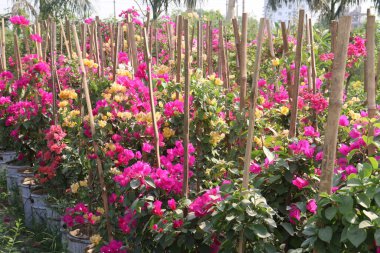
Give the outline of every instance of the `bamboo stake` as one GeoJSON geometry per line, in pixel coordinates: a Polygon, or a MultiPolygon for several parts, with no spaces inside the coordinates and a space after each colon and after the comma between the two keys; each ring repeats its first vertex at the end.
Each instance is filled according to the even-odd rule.
{"type": "Polygon", "coordinates": [[[301,9],[299,12],[299,19],[297,37],[297,43],[295,61],[295,70],[294,83],[292,91],[292,100],[291,107],[292,105],[291,112],[291,119],[289,132],[289,136],[290,138],[294,138],[296,134],[296,130],[298,102],[299,86],[300,81],[299,77],[300,73],[300,69],[302,54],[302,45],[303,33],[305,16],[305,11],[301,9]]]}
{"type": "MultiPolygon", "coordinates": [[[[218,69],[218,75],[224,82],[223,72],[222,74],[223,62],[223,50],[220,49],[223,48],[223,41],[222,28],[222,24],[220,20],[219,21],[219,29],[218,46],[218,59],[217,63],[218,69]]],[[[225,81],[224,84],[225,86],[225,81]]]]}
{"type": "MultiPolygon", "coordinates": [[[[243,13],[242,20],[242,33],[241,40],[239,40],[239,43],[235,46],[237,46],[240,52],[238,58],[239,58],[240,66],[240,109],[241,113],[244,110],[245,106],[245,100],[247,87],[247,33],[248,17],[247,13],[243,13]]],[[[237,37],[235,34],[235,39],[236,41],[237,37]]]]}
{"type": "MultiPolygon", "coordinates": [[[[158,27],[157,27],[155,29],[155,43],[156,59],[156,65],[160,64],[159,63],[159,50],[158,35],[158,27]]],[[[156,22],[156,27],[157,25],[157,24],[156,22]]]]}
{"type": "Polygon", "coordinates": [[[132,51],[132,60],[135,74],[137,72],[138,68],[137,50],[135,39],[135,36],[134,25],[129,16],[128,19],[128,31],[130,34],[130,43],[132,51]]]}
{"type": "Polygon", "coordinates": [[[174,50],[173,52],[172,37],[171,26],[169,22],[167,22],[166,25],[166,31],[168,40],[169,56],[169,60],[173,60],[174,56],[173,57],[174,50]]]}
{"type": "Polygon", "coordinates": [[[103,47],[103,39],[102,34],[100,30],[100,21],[99,16],[96,16],[96,21],[97,31],[99,47],[100,55],[100,64],[99,62],[100,68],[101,76],[104,76],[104,69],[105,57],[103,47]]]}
{"type": "Polygon", "coordinates": [[[209,21],[209,25],[208,27],[209,31],[208,44],[208,55],[207,53],[208,63],[209,75],[213,74],[214,73],[213,69],[213,65],[212,52],[213,51],[212,44],[213,33],[212,32],[212,23],[213,22],[209,21]]]}
{"type": "Polygon", "coordinates": [[[71,52],[73,51],[72,46],[72,40],[70,30],[70,22],[67,18],[66,16],[65,20],[66,24],[67,37],[68,41],[69,51],[71,52]]]}
{"type": "Polygon", "coordinates": [[[86,23],[82,24],[83,26],[82,43],[82,57],[86,58],[87,56],[87,27],[88,27],[86,23]]]}
{"type": "Polygon", "coordinates": [[[159,143],[160,143],[158,130],[156,116],[156,112],[154,102],[154,94],[152,76],[152,65],[151,61],[152,61],[151,55],[149,51],[149,45],[148,36],[146,30],[146,28],[143,29],[144,35],[144,39],[145,45],[144,49],[145,51],[145,55],[147,56],[146,60],[147,64],[148,80],[149,87],[150,103],[151,108],[152,122],[154,130],[154,137],[156,156],[158,169],[159,168],[161,167],[160,156],[160,148],[159,143]]]}
{"type": "Polygon", "coordinates": [[[272,38],[271,26],[270,21],[269,19],[266,19],[266,24],[268,39],[269,52],[271,57],[274,58],[275,56],[274,48],[272,38]]]}
{"type": "Polygon", "coordinates": [[[25,49],[27,54],[30,54],[31,53],[29,43],[29,38],[27,36],[27,32],[25,27],[23,27],[22,32],[23,32],[24,42],[25,49]]]}
{"type": "Polygon", "coordinates": [[[347,55],[347,51],[349,40],[351,25],[351,16],[343,16],[339,21],[338,35],[335,46],[335,55],[333,63],[332,80],[334,84],[331,88],[328,111],[327,123],[324,147],[324,156],[322,162],[322,172],[320,182],[320,193],[327,192],[325,193],[332,194],[332,188],[334,172],[334,167],[336,156],[336,152],[338,129],[338,123],[342,105],[343,91],[343,86],[345,74],[345,70],[347,55]]]}
{"type": "Polygon", "coordinates": [[[207,59],[206,57],[207,63],[207,72],[205,69],[204,73],[204,77],[206,77],[207,74],[210,74],[209,67],[209,22],[206,21],[206,27],[205,42],[206,46],[205,44],[205,52],[207,59]]]}
{"type": "Polygon", "coordinates": [[[335,47],[337,38],[338,26],[338,21],[336,20],[332,20],[330,27],[331,37],[331,50],[334,54],[335,52],[335,47]]]}
{"type": "Polygon", "coordinates": [[[57,99],[56,89],[55,74],[56,70],[55,61],[56,55],[55,57],[56,45],[56,24],[53,20],[53,22],[51,22],[51,40],[50,47],[51,45],[50,52],[51,72],[52,89],[53,99],[53,120],[55,125],[57,125],[57,104],[56,97],[57,99]]]}
{"type": "MultiPolygon", "coordinates": [[[[233,18],[232,21],[234,34],[236,50],[237,55],[236,58],[236,65],[238,69],[240,66],[241,48],[240,50],[241,39],[240,41],[239,27],[238,22],[236,18],[233,18]]],[[[247,16],[246,12],[245,14],[244,12],[242,18],[244,19],[244,14],[246,16],[247,16]]],[[[244,23],[244,20],[243,20],[242,19],[242,23],[244,23]]]]}
{"type": "MultiPolygon", "coordinates": [[[[369,118],[375,118],[377,110],[376,107],[376,93],[375,70],[375,37],[376,29],[375,16],[371,15],[367,17],[366,33],[367,35],[366,39],[367,49],[366,71],[365,73],[367,84],[367,94],[368,110],[368,114],[369,118]]],[[[373,156],[376,152],[376,146],[372,144],[368,146],[368,155],[373,156]]],[[[368,136],[373,138],[374,134],[374,129],[371,125],[368,136]]]]}
{"type": "Polygon", "coordinates": [[[177,54],[176,73],[176,83],[180,83],[181,79],[181,73],[182,51],[182,46],[181,48],[182,40],[182,22],[183,20],[181,15],[178,16],[177,31],[177,54]]]}
{"type": "Polygon", "coordinates": [[[224,88],[228,88],[229,86],[229,82],[227,74],[226,57],[225,49],[223,25],[222,21],[219,21],[219,53],[220,57],[221,75],[223,81],[224,87],[224,88]]]}
{"type": "Polygon", "coordinates": [[[96,56],[96,60],[98,64],[98,75],[100,78],[103,74],[103,70],[101,68],[101,52],[100,54],[101,47],[99,43],[97,29],[97,22],[95,21],[93,26],[94,34],[94,40],[96,56]]]}
{"type": "MultiPolygon", "coordinates": [[[[83,85],[89,118],[90,125],[92,137],[94,138],[96,133],[95,132],[95,126],[90,95],[87,83],[86,71],[84,66],[82,54],[75,25],[72,25],[72,29],[76,46],[77,51],[80,65],[83,85]]],[[[97,156],[96,160],[99,182],[102,194],[102,198],[103,206],[105,213],[106,221],[106,225],[108,236],[108,240],[112,240],[112,229],[110,221],[108,201],[106,184],[105,183],[103,169],[101,159],[97,156]]],[[[98,153],[99,148],[96,142],[92,141],[95,155],[98,153]]]]}
{"type": "Polygon", "coordinates": [[[2,18],[2,22],[1,37],[1,48],[2,56],[1,54],[3,65],[3,69],[4,71],[7,70],[6,57],[6,45],[5,28],[5,22],[4,18],[2,18]]]}
{"type": "Polygon", "coordinates": [[[110,36],[109,41],[111,50],[110,55],[111,60],[114,56],[114,33],[115,31],[114,24],[111,23],[110,26],[110,36]]]}
{"type": "MultiPolygon", "coordinates": [[[[309,28],[310,44],[311,62],[311,72],[312,90],[313,94],[317,93],[316,92],[316,68],[315,61],[314,46],[314,42],[313,29],[312,20],[310,19],[308,20],[309,28]]],[[[318,131],[318,126],[317,115],[315,111],[313,111],[313,125],[316,131],[317,129],[318,131]]]]}
{"type": "Polygon", "coordinates": [[[50,20],[46,21],[45,19],[44,25],[46,29],[45,38],[43,41],[43,44],[44,42],[42,57],[43,55],[43,60],[46,61],[48,46],[49,48],[49,40],[50,40],[49,36],[50,30],[49,32],[50,25],[49,27],[50,20]]]}
{"type": "Polygon", "coordinates": [[[19,46],[17,34],[15,33],[14,32],[15,54],[15,58],[17,65],[17,70],[18,78],[22,77],[23,71],[21,59],[19,46]]]}
{"type": "MultiPolygon", "coordinates": [[[[310,32],[308,21],[308,17],[306,13],[305,18],[306,22],[305,26],[306,36],[306,43],[307,41],[306,50],[309,57],[311,55],[310,34],[311,30],[310,32]]],[[[307,61],[307,74],[308,86],[311,91],[313,88],[311,78],[312,78],[311,74],[312,76],[311,70],[311,66],[310,62],[307,61]]]]}
{"type": "MultiPolygon", "coordinates": [[[[252,93],[250,97],[249,119],[249,123],[245,153],[243,174],[242,191],[248,190],[249,184],[248,186],[249,174],[249,169],[251,161],[252,145],[252,141],[254,132],[255,120],[255,112],[257,104],[258,87],[257,82],[258,84],[259,75],[261,60],[262,49],[263,37],[264,33],[265,19],[261,17],[260,21],[258,34],[257,41],[257,46],[255,59],[252,78],[252,83],[251,85],[252,89],[252,93]]],[[[243,253],[245,250],[245,244],[244,235],[241,231],[239,240],[238,251],[239,253],[243,253]]]]}
{"type": "Polygon", "coordinates": [[[198,69],[200,69],[201,73],[202,76],[203,74],[203,37],[202,26],[202,22],[200,19],[198,22],[198,27],[197,44],[197,61],[198,69]]]}
{"type": "Polygon", "coordinates": [[[115,48],[113,58],[113,80],[115,83],[116,79],[116,73],[118,65],[118,53],[117,49],[119,46],[119,36],[121,28],[121,24],[119,23],[117,23],[117,30],[115,38],[115,48]]]}
{"type": "MultiPolygon", "coordinates": [[[[368,52],[366,57],[364,57],[364,91],[367,91],[368,85],[367,76],[368,78],[367,73],[367,60],[368,52]]],[[[370,8],[368,8],[367,11],[367,21],[368,23],[368,19],[371,14],[370,8]]],[[[368,26],[366,26],[367,30],[366,28],[366,38],[368,37],[368,26]]],[[[366,48],[368,47],[368,43],[366,42],[368,42],[366,39],[365,43],[366,48]]]]}
{"type": "MultiPolygon", "coordinates": [[[[42,52],[42,43],[38,43],[38,54],[39,58],[42,58],[43,57],[42,52]]],[[[37,23],[37,32],[42,38],[41,25],[38,21],[37,23]]]]}
{"type": "Polygon", "coordinates": [[[190,84],[190,77],[189,70],[190,66],[189,61],[190,56],[189,41],[189,27],[188,20],[184,18],[184,32],[185,48],[184,71],[185,80],[184,95],[184,137],[183,135],[184,141],[183,140],[184,148],[184,157],[183,180],[183,184],[182,193],[185,198],[188,198],[189,184],[189,154],[188,150],[189,142],[189,106],[190,84]]]}

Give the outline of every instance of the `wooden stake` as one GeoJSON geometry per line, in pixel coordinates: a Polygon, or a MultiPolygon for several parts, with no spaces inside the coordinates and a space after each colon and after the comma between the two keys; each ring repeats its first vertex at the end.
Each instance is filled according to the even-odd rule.
{"type": "Polygon", "coordinates": [[[158,169],[159,168],[161,167],[160,156],[160,148],[159,143],[160,143],[158,130],[156,116],[156,112],[154,102],[154,93],[152,77],[152,66],[151,59],[152,61],[151,55],[149,51],[149,44],[148,37],[145,26],[143,30],[144,34],[144,38],[145,46],[144,48],[146,57],[148,58],[146,60],[147,64],[148,82],[149,86],[150,104],[151,108],[152,122],[154,130],[154,137],[156,156],[158,169]]]}
{"type": "MultiPolygon", "coordinates": [[[[255,112],[257,104],[258,88],[257,82],[258,84],[259,75],[261,60],[262,47],[264,31],[265,23],[265,19],[261,17],[260,21],[258,34],[257,41],[257,46],[255,59],[251,86],[252,88],[252,94],[250,97],[249,120],[249,125],[248,129],[246,145],[244,163],[243,178],[242,187],[242,191],[246,191],[249,187],[248,183],[249,179],[249,168],[251,163],[252,143],[253,136],[254,132],[255,120],[255,112]]],[[[239,253],[243,253],[245,250],[245,244],[244,235],[241,231],[239,240],[238,251],[239,253]]]]}
{"type": "Polygon", "coordinates": [[[305,16],[305,11],[301,9],[299,12],[299,19],[297,37],[297,43],[295,61],[295,68],[294,85],[292,91],[291,115],[291,119],[289,133],[289,138],[294,138],[296,134],[296,125],[297,121],[298,103],[299,85],[300,81],[299,77],[300,73],[300,67],[302,58],[302,45],[303,33],[305,16]]]}
{"type": "Polygon", "coordinates": [[[184,32],[185,48],[184,71],[185,80],[184,95],[184,134],[183,138],[184,138],[183,144],[184,148],[184,157],[183,180],[183,184],[182,193],[185,198],[188,198],[189,184],[189,154],[188,150],[189,142],[189,127],[190,123],[189,114],[189,106],[190,84],[190,77],[189,70],[190,66],[189,61],[190,57],[189,40],[189,27],[188,20],[184,18],[184,32]]]}
{"type": "MultiPolygon", "coordinates": [[[[307,44],[306,47],[307,55],[310,56],[311,54],[310,35],[308,19],[307,13],[305,16],[306,24],[305,23],[306,39],[307,44]]],[[[307,75],[308,81],[308,86],[311,91],[313,88],[311,78],[311,64],[307,61],[307,71],[308,77],[307,75]]]]}
{"type": "MultiPolygon", "coordinates": [[[[311,73],[312,91],[314,95],[316,92],[316,67],[315,62],[314,45],[313,28],[311,19],[308,20],[309,28],[310,44],[311,62],[311,73]]],[[[317,130],[318,132],[318,126],[317,115],[315,111],[313,111],[313,125],[316,131],[317,130]]]]}
{"type": "MultiPolygon", "coordinates": [[[[247,90],[246,84],[247,86],[247,33],[248,17],[247,13],[243,13],[242,20],[242,33],[241,40],[239,40],[239,42],[236,46],[238,47],[240,52],[238,57],[240,62],[240,109],[241,113],[244,110],[245,106],[246,88],[247,90]]],[[[235,35],[235,40],[240,38],[236,35],[235,35]]],[[[235,19],[233,19],[233,23],[235,19]]]]}
{"type": "Polygon", "coordinates": [[[57,125],[58,116],[57,111],[57,102],[56,100],[57,96],[56,91],[57,93],[56,86],[56,82],[55,78],[56,68],[55,62],[56,56],[55,51],[56,53],[56,24],[53,20],[53,22],[51,22],[51,40],[50,47],[51,45],[50,52],[51,74],[52,87],[53,103],[53,120],[55,125],[57,125]]]}
{"type": "Polygon", "coordinates": [[[115,38],[115,46],[113,58],[113,80],[115,83],[116,79],[116,73],[118,65],[118,50],[117,50],[119,47],[119,35],[121,31],[121,24],[119,23],[117,23],[117,30],[115,38]]]}
{"type": "Polygon", "coordinates": [[[3,69],[4,71],[7,70],[7,66],[6,51],[6,45],[5,28],[5,22],[4,18],[2,18],[2,22],[1,37],[1,54],[2,52],[1,58],[2,56],[3,69]]]}
{"type": "Polygon", "coordinates": [[[181,48],[182,40],[182,22],[183,20],[181,15],[178,16],[177,31],[177,53],[176,72],[176,83],[180,83],[181,79],[181,73],[182,51],[182,46],[181,48]]]}
{"type": "MultiPolygon", "coordinates": [[[[241,52],[240,45],[241,43],[239,31],[239,27],[238,22],[236,18],[233,18],[232,21],[234,34],[236,50],[236,65],[238,69],[240,66],[240,58],[241,52]]],[[[243,17],[242,17],[244,20],[244,15],[248,16],[247,15],[246,13],[243,13],[243,17]]],[[[244,23],[244,21],[241,22],[244,23]]]]}
{"type": "MultiPolygon", "coordinates": [[[[367,83],[367,94],[368,110],[368,114],[369,118],[375,118],[377,110],[376,107],[376,93],[375,70],[375,39],[376,29],[375,16],[371,15],[367,17],[366,33],[367,35],[366,39],[367,49],[367,53],[366,70],[365,74],[367,83]]],[[[376,146],[372,144],[368,146],[368,155],[373,156],[376,152],[376,146]]],[[[368,135],[370,137],[374,137],[374,128],[370,127],[368,135]]]]}
{"type": "Polygon", "coordinates": [[[273,45],[272,36],[270,20],[268,19],[266,19],[266,24],[268,39],[269,52],[271,57],[274,58],[275,56],[274,48],[273,45]]]}
{"type": "Polygon", "coordinates": [[[208,57],[208,74],[210,75],[214,73],[213,67],[212,50],[213,52],[212,42],[213,38],[212,27],[212,21],[209,21],[208,29],[209,29],[208,46],[209,47],[208,50],[207,59],[208,57]]]}
{"type": "MultiPolygon", "coordinates": [[[[80,65],[83,85],[89,118],[90,127],[92,136],[94,138],[96,134],[95,129],[94,116],[93,116],[91,100],[89,90],[87,83],[86,71],[84,66],[82,54],[75,25],[73,25],[72,28],[73,33],[77,51],[80,65]]],[[[106,218],[106,225],[108,236],[108,241],[112,240],[112,229],[110,221],[109,212],[108,200],[107,193],[107,188],[105,183],[103,169],[101,159],[97,156],[96,160],[98,176],[100,186],[103,205],[104,210],[104,214],[106,218]]],[[[98,153],[99,148],[97,144],[94,140],[92,142],[95,154],[99,154],[98,153]]]]}
{"type": "Polygon", "coordinates": [[[202,76],[203,74],[203,33],[202,22],[200,19],[198,22],[198,27],[197,44],[197,61],[198,69],[200,69],[201,73],[202,76]]]}
{"type": "Polygon", "coordinates": [[[134,69],[134,73],[136,73],[138,69],[138,68],[137,49],[135,39],[135,34],[134,25],[129,16],[128,19],[128,31],[130,34],[130,40],[129,42],[131,46],[132,52],[132,61],[134,69]]]}
{"type": "Polygon", "coordinates": [[[351,16],[343,16],[339,21],[338,35],[335,47],[335,55],[333,63],[332,80],[334,84],[331,88],[328,111],[327,124],[325,137],[324,150],[323,148],[324,156],[322,162],[322,172],[320,180],[320,193],[324,192],[330,194],[332,193],[332,189],[334,172],[334,167],[336,156],[336,151],[339,119],[343,102],[343,87],[345,75],[345,70],[347,55],[347,51],[351,27],[351,16]]]}
{"type": "Polygon", "coordinates": [[[224,39],[223,22],[221,21],[219,21],[219,49],[220,61],[221,73],[219,73],[223,81],[224,87],[225,88],[227,89],[229,86],[229,80],[227,75],[226,56],[224,39]]]}
{"type": "MultiPolygon", "coordinates": [[[[367,74],[367,58],[368,54],[367,52],[367,56],[364,57],[364,91],[367,91],[368,84],[367,77],[368,77],[367,74]]],[[[368,8],[367,11],[367,21],[368,23],[368,19],[371,14],[370,8],[368,8]]],[[[366,26],[367,30],[366,28],[366,39],[368,36],[368,26],[366,26]]],[[[367,39],[365,43],[366,49],[368,46],[367,39]]]]}

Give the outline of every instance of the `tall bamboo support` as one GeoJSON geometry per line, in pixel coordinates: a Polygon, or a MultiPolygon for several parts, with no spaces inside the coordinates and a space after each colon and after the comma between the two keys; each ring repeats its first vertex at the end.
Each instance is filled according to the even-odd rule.
{"type": "MultiPolygon", "coordinates": [[[[235,40],[236,52],[236,65],[238,69],[240,66],[240,56],[241,52],[240,45],[241,41],[239,31],[239,27],[238,22],[236,18],[233,18],[232,20],[234,36],[235,40]]],[[[245,13],[243,13],[242,19],[244,19],[244,14],[248,15],[245,13]]],[[[241,22],[244,23],[244,21],[241,22]]]]}
{"type": "MultiPolygon", "coordinates": [[[[243,13],[242,20],[242,30],[241,39],[238,45],[240,53],[239,52],[240,70],[240,111],[243,111],[245,107],[245,101],[247,85],[247,33],[248,17],[247,13],[243,13]]],[[[235,34],[235,39],[236,41],[237,37],[235,34]]]]}
{"type": "Polygon", "coordinates": [[[189,71],[190,65],[189,58],[190,60],[189,37],[189,27],[188,20],[184,18],[184,32],[185,48],[184,71],[185,82],[184,93],[184,131],[183,135],[184,141],[183,140],[184,150],[184,157],[183,180],[183,184],[182,193],[185,198],[189,197],[188,196],[189,186],[189,154],[188,150],[189,142],[189,127],[190,123],[189,106],[190,84],[190,76],[189,71]]]}
{"type": "MultiPolygon", "coordinates": [[[[316,92],[316,67],[315,63],[314,44],[314,40],[313,29],[312,20],[310,19],[308,20],[309,30],[310,44],[311,64],[311,73],[312,91],[314,95],[316,92]]],[[[318,122],[317,115],[315,111],[313,111],[313,125],[316,131],[317,129],[318,131],[318,122]]]]}
{"type": "Polygon", "coordinates": [[[181,79],[181,73],[182,51],[181,45],[182,43],[182,26],[183,20],[181,15],[178,16],[177,31],[177,48],[176,55],[177,53],[176,70],[176,83],[180,83],[181,79]]]}
{"type": "Polygon", "coordinates": [[[138,69],[137,49],[136,44],[135,38],[135,34],[134,25],[130,17],[128,17],[128,31],[130,34],[130,40],[129,42],[131,46],[132,54],[132,61],[135,74],[136,73],[138,69]]]}
{"type": "Polygon", "coordinates": [[[198,70],[199,68],[203,76],[203,35],[202,22],[200,19],[198,22],[198,27],[197,44],[197,60],[198,70]]]}
{"type": "Polygon", "coordinates": [[[96,16],[96,20],[97,34],[98,45],[100,56],[100,60],[99,64],[100,68],[100,73],[102,77],[104,74],[105,55],[104,53],[103,46],[103,37],[100,28],[100,21],[99,16],[96,16]]]}
{"type": "MultiPolygon", "coordinates": [[[[265,20],[266,19],[262,18],[260,20],[258,35],[257,40],[257,46],[252,79],[252,93],[250,97],[249,120],[249,125],[248,129],[246,145],[244,161],[243,178],[242,187],[242,191],[248,190],[249,170],[251,161],[252,145],[252,141],[254,132],[255,120],[255,112],[257,104],[258,88],[258,83],[260,67],[261,62],[262,46],[264,34],[265,20]]],[[[245,250],[245,246],[244,233],[241,231],[239,240],[238,251],[239,253],[243,253],[245,250]]]]}
{"type": "Polygon", "coordinates": [[[116,77],[118,64],[118,52],[117,48],[119,47],[119,40],[120,36],[119,35],[121,31],[121,24],[119,23],[117,23],[117,27],[115,39],[115,43],[113,59],[113,79],[114,83],[116,81],[116,77]]]}
{"type": "Polygon", "coordinates": [[[2,56],[1,54],[2,59],[3,69],[4,71],[7,70],[7,66],[6,61],[7,61],[6,56],[6,45],[5,28],[5,22],[4,18],[2,18],[1,31],[1,50],[2,56]]]}
{"type": "MultiPolygon", "coordinates": [[[[95,129],[94,116],[93,116],[91,100],[88,86],[87,82],[86,71],[84,66],[82,54],[75,25],[73,25],[72,28],[73,33],[79,60],[81,71],[82,78],[83,88],[85,95],[86,102],[91,132],[93,139],[95,136],[95,129]]],[[[101,159],[97,156],[96,161],[99,183],[101,190],[101,194],[103,205],[104,210],[104,214],[106,218],[106,227],[108,236],[108,240],[112,240],[112,228],[110,220],[109,211],[107,192],[107,189],[104,178],[104,174],[101,159]]],[[[99,148],[96,142],[93,140],[92,142],[95,154],[98,154],[99,148]]]]}
{"type": "Polygon", "coordinates": [[[266,24],[268,40],[268,44],[270,56],[273,58],[275,57],[274,47],[273,44],[271,28],[271,24],[269,19],[266,19],[266,24]]]}
{"type": "Polygon", "coordinates": [[[299,19],[297,37],[297,43],[295,61],[295,69],[294,84],[292,88],[291,117],[289,133],[289,137],[291,138],[295,137],[296,133],[297,116],[298,110],[298,105],[299,85],[300,81],[299,77],[300,73],[300,68],[302,57],[302,45],[304,24],[305,16],[305,11],[300,9],[299,14],[299,19]]]}
{"type": "MultiPolygon", "coordinates": [[[[368,114],[369,118],[375,118],[377,109],[376,108],[376,92],[375,69],[375,39],[376,29],[375,16],[371,15],[367,17],[366,33],[367,37],[366,36],[367,51],[366,70],[365,74],[367,83],[367,96],[368,114]]],[[[373,156],[376,152],[376,146],[372,144],[368,148],[368,155],[373,156]]],[[[369,137],[374,137],[374,128],[370,126],[369,133],[369,137]]]]}
{"type": "Polygon", "coordinates": [[[146,28],[144,28],[143,33],[144,33],[144,37],[145,47],[144,47],[146,58],[147,65],[148,83],[149,87],[150,103],[151,108],[152,122],[154,130],[154,137],[155,149],[156,153],[157,167],[159,168],[161,167],[160,156],[160,148],[159,143],[160,143],[158,130],[156,116],[156,112],[154,102],[154,93],[152,75],[152,62],[151,54],[149,51],[149,45],[148,36],[146,30],[146,28]]]}
{"type": "Polygon", "coordinates": [[[322,162],[322,172],[320,180],[320,193],[327,192],[325,193],[331,194],[333,185],[334,167],[336,156],[336,152],[339,118],[343,102],[343,87],[345,75],[345,70],[347,55],[347,51],[349,40],[351,25],[351,16],[345,16],[340,18],[335,49],[335,55],[333,63],[332,80],[334,84],[331,88],[328,111],[327,124],[325,138],[324,148],[323,150],[324,154],[322,162]]]}
{"type": "MultiPolygon", "coordinates": [[[[306,40],[307,44],[306,47],[307,55],[310,56],[311,56],[310,32],[311,32],[309,28],[308,17],[306,13],[305,17],[306,23],[305,22],[306,40]]],[[[312,78],[311,67],[311,62],[308,62],[307,60],[307,74],[308,86],[311,91],[313,88],[311,78],[312,78]]]]}
{"type": "Polygon", "coordinates": [[[208,30],[209,28],[208,47],[208,51],[207,55],[208,63],[208,74],[210,75],[214,73],[213,67],[212,50],[213,52],[212,42],[213,38],[212,23],[213,22],[209,21],[208,30]]]}
{"type": "Polygon", "coordinates": [[[51,22],[51,40],[50,47],[51,45],[50,52],[51,74],[52,89],[53,101],[53,106],[52,104],[53,110],[53,120],[55,125],[57,125],[57,120],[58,122],[57,115],[57,103],[56,98],[57,100],[56,80],[56,75],[55,77],[56,69],[55,61],[56,57],[56,24],[53,20],[53,22],[51,22]]]}

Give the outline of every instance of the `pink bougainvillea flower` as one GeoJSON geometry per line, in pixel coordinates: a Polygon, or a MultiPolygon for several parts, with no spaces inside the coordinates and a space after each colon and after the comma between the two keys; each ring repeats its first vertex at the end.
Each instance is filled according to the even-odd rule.
{"type": "Polygon", "coordinates": [[[31,34],[30,37],[31,40],[37,42],[37,43],[41,43],[42,41],[42,39],[40,35],[36,34],[31,34]]]}
{"type": "Polygon", "coordinates": [[[290,209],[289,212],[289,219],[292,224],[295,224],[295,220],[299,221],[301,217],[301,212],[295,204],[292,204],[290,209]]]}
{"type": "Polygon", "coordinates": [[[309,182],[306,180],[302,178],[298,177],[296,177],[292,182],[292,184],[296,186],[299,189],[301,189],[309,185],[309,182]]]}
{"type": "Polygon", "coordinates": [[[176,201],[174,199],[170,199],[169,201],[168,199],[168,205],[170,209],[175,210],[176,208],[176,201]]]}
{"type": "Polygon", "coordinates": [[[150,153],[151,151],[154,147],[154,146],[148,143],[144,142],[142,146],[142,151],[146,153],[150,153]]]}
{"type": "Polygon", "coordinates": [[[157,200],[153,202],[153,214],[154,214],[158,216],[162,216],[163,214],[161,207],[162,207],[162,202],[158,200],[157,200]]]}
{"type": "Polygon", "coordinates": [[[316,214],[317,210],[317,205],[315,199],[310,199],[307,203],[306,208],[308,211],[314,214],[316,214]]]}
{"type": "Polygon", "coordinates": [[[261,170],[262,170],[259,164],[253,162],[250,166],[250,172],[254,173],[255,174],[260,174],[261,170]]]}
{"type": "Polygon", "coordinates": [[[100,248],[100,253],[127,253],[127,251],[122,249],[123,245],[122,242],[116,240],[112,240],[108,245],[105,245],[100,248]]]}
{"type": "Polygon", "coordinates": [[[91,18],[87,18],[83,21],[87,24],[91,24],[93,21],[93,19],[91,18]]]}
{"type": "Polygon", "coordinates": [[[314,127],[310,126],[306,126],[304,129],[304,134],[305,136],[314,137],[319,137],[320,135],[318,131],[315,131],[314,127]]]}
{"type": "Polygon", "coordinates": [[[342,126],[347,126],[349,125],[349,121],[347,116],[345,115],[341,115],[340,119],[339,120],[339,125],[342,126]]]}
{"type": "Polygon", "coordinates": [[[11,18],[9,19],[11,23],[15,25],[28,26],[30,22],[30,21],[23,16],[11,16],[13,17],[9,17],[11,18]]]}

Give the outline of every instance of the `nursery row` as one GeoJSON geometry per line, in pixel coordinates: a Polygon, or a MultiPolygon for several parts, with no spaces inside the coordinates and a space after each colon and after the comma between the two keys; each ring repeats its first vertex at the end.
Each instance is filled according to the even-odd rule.
{"type": "Polygon", "coordinates": [[[343,17],[332,23],[330,31],[315,27],[302,9],[296,25],[274,24],[265,19],[260,19],[257,36],[249,39],[247,14],[229,24],[198,20],[192,13],[150,21],[149,12],[142,14],[131,8],[121,13],[119,22],[88,18],[83,21],[40,20],[33,24],[24,16],[14,16],[2,21],[0,56],[0,123],[1,167],[6,173],[10,205],[23,204],[25,227],[45,225],[51,230],[60,233],[67,252],[100,252],[104,253],[151,252],[380,252],[380,189],[379,184],[380,132],[378,82],[380,63],[377,59],[375,16],[368,14],[365,29],[351,29],[351,17],[343,17]]]}

